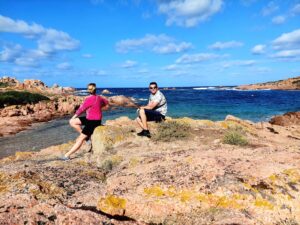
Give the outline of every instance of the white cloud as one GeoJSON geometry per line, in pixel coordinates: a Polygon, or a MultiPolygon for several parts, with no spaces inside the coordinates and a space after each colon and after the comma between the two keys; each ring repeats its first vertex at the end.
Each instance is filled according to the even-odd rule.
{"type": "Polygon", "coordinates": [[[276,53],[272,55],[272,57],[277,58],[293,58],[300,57],[300,49],[295,49],[297,50],[285,50],[277,52],[276,53]]]}
{"type": "Polygon", "coordinates": [[[147,69],[139,69],[141,70],[137,71],[138,73],[142,74],[149,73],[149,70],[147,69]]]}
{"type": "Polygon", "coordinates": [[[28,24],[27,22],[20,20],[14,20],[8,17],[0,15],[0,32],[12,33],[19,34],[27,38],[33,39],[37,41],[37,49],[23,49],[21,45],[9,46],[4,46],[3,50],[0,54],[0,60],[2,61],[15,63],[19,65],[26,66],[37,66],[40,60],[52,56],[57,53],[61,51],[69,51],[74,50],[79,48],[79,41],[74,39],[68,34],[64,32],[53,29],[52,28],[48,29],[38,24],[28,24]]]}
{"type": "Polygon", "coordinates": [[[136,61],[128,60],[124,62],[121,66],[123,68],[130,68],[135,67],[138,63],[136,61]]]}
{"type": "Polygon", "coordinates": [[[0,61],[7,62],[14,62],[16,58],[20,57],[22,54],[23,49],[21,45],[17,44],[17,45],[4,46],[2,51],[0,53],[0,61]]]}
{"type": "Polygon", "coordinates": [[[38,67],[39,65],[37,61],[34,58],[20,57],[15,60],[15,64],[20,65],[18,66],[31,67],[38,67]]]}
{"type": "Polygon", "coordinates": [[[30,50],[24,49],[21,45],[17,44],[7,44],[3,46],[3,50],[0,53],[0,61],[10,63],[14,63],[17,65],[31,67],[36,67],[39,65],[39,61],[44,58],[46,57],[45,53],[39,50],[30,50]]]}
{"type": "Polygon", "coordinates": [[[154,52],[161,54],[167,54],[178,53],[183,52],[191,48],[192,46],[192,44],[190,43],[182,42],[177,44],[173,43],[169,43],[163,46],[155,46],[153,49],[154,52]]]}
{"type": "Polygon", "coordinates": [[[197,54],[185,54],[176,60],[176,63],[181,63],[185,64],[194,63],[198,63],[214,59],[216,59],[222,57],[216,54],[206,53],[199,53],[197,54]]]}
{"type": "Polygon", "coordinates": [[[282,49],[291,49],[300,48],[300,29],[287,33],[284,33],[274,40],[272,42],[274,50],[275,49],[281,50],[282,49]]]}
{"type": "Polygon", "coordinates": [[[57,69],[64,70],[69,70],[73,67],[67,62],[63,62],[65,63],[61,63],[56,66],[57,69]]]}
{"type": "Polygon", "coordinates": [[[213,15],[221,10],[223,4],[223,0],[179,0],[167,1],[161,0],[158,4],[158,11],[163,14],[167,14],[167,19],[166,24],[169,25],[175,24],[181,26],[187,27],[191,27],[195,26],[199,23],[205,21],[213,15]]]}
{"type": "Polygon", "coordinates": [[[173,38],[164,34],[156,35],[150,34],[146,34],[143,38],[137,39],[128,39],[122,40],[116,43],[116,51],[122,53],[127,53],[131,51],[141,52],[146,50],[161,54],[166,54],[177,53],[185,51],[191,48],[192,44],[191,43],[183,42],[179,42],[177,41],[173,38]]]}
{"type": "Polygon", "coordinates": [[[234,48],[243,46],[243,43],[241,42],[234,41],[231,41],[227,42],[217,42],[207,47],[210,49],[219,50],[220,50],[228,48],[234,48]]]}
{"type": "Polygon", "coordinates": [[[262,54],[266,53],[265,52],[266,45],[257,45],[253,47],[251,51],[253,54],[258,54],[256,55],[262,54]]]}
{"type": "Polygon", "coordinates": [[[172,65],[165,66],[163,69],[168,71],[177,70],[178,69],[178,65],[174,64],[170,64],[172,65]]]}
{"type": "Polygon", "coordinates": [[[91,54],[82,54],[82,57],[85,58],[92,58],[94,56],[91,54]]]}
{"type": "Polygon", "coordinates": [[[253,60],[235,60],[233,61],[223,62],[223,68],[228,68],[234,66],[240,66],[247,67],[252,66],[257,62],[253,60]]]}
{"type": "Polygon", "coordinates": [[[272,18],[272,23],[278,25],[285,23],[286,19],[286,17],[281,15],[279,16],[275,16],[277,17],[272,18]]]}
{"type": "Polygon", "coordinates": [[[93,76],[98,76],[107,75],[107,72],[105,70],[99,69],[93,69],[91,70],[90,70],[89,74],[93,76]]]}
{"type": "Polygon", "coordinates": [[[275,2],[271,1],[272,2],[269,2],[267,6],[262,9],[261,14],[264,16],[268,16],[272,14],[278,10],[279,8],[278,4],[277,6],[275,2]]]}
{"type": "Polygon", "coordinates": [[[300,3],[299,3],[295,5],[294,6],[291,10],[291,13],[294,14],[300,14],[300,3]]]}

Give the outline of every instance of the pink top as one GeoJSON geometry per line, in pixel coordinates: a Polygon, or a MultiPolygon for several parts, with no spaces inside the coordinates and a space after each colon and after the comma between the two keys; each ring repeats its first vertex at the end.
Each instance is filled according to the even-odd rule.
{"type": "Polygon", "coordinates": [[[76,112],[75,114],[78,116],[82,114],[85,110],[86,112],[86,118],[89,120],[101,120],[102,118],[102,112],[101,108],[109,103],[108,102],[105,98],[97,95],[91,95],[87,97],[83,103],[80,107],[76,112]]]}

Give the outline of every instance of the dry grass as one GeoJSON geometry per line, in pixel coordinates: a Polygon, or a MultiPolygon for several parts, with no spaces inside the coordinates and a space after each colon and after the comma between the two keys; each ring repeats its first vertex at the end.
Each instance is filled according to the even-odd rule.
{"type": "Polygon", "coordinates": [[[153,135],[153,140],[155,141],[159,141],[168,142],[180,139],[184,139],[189,137],[192,133],[192,129],[190,125],[184,123],[180,123],[175,121],[172,121],[168,122],[160,123],[157,128],[157,132],[153,135]]]}

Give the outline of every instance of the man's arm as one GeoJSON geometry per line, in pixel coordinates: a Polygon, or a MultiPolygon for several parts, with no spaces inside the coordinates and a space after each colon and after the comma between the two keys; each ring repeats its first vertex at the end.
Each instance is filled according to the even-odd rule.
{"type": "Polygon", "coordinates": [[[148,103],[148,105],[140,107],[141,108],[146,109],[150,109],[151,110],[155,108],[159,103],[160,102],[152,101],[148,103]]]}

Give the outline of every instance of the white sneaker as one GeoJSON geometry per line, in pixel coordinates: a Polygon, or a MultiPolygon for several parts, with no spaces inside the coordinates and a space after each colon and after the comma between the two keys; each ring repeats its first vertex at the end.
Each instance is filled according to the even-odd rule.
{"type": "Polygon", "coordinates": [[[91,140],[90,140],[86,141],[86,143],[88,152],[91,152],[92,150],[92,144],[91,140]]]}

